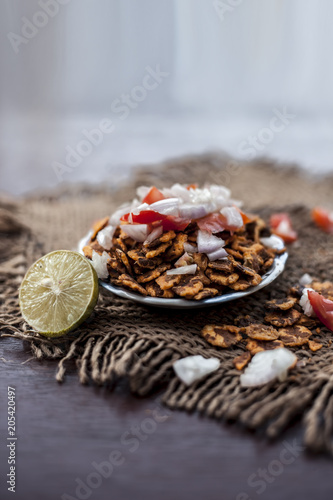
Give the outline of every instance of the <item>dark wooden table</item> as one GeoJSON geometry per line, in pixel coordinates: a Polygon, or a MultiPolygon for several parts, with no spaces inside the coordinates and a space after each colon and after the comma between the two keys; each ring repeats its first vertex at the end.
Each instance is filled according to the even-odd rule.
{"type": "Polygon", "coordinates": [[[145,399],[134,398],[123,384],[112,391],[101,388],[80,385],[74,370],[70,371],[63,386],[54,380],[56,364],[52,362],[39,362],[33,359],[23,364],[31,355],[27,347],[17,340],[7,338],[0,340],[1,375],[0,456],[0,500],[12,498],[19,500],[87,499],[96,500],[149,500],[170,499],[193,500],[202,499],[241,500],[258,499],[311,500],[331,499],[333,461],[323,456],[310,456],[300,451],[301,433],[297,427],[291,428],[280,441],[271,444],[245,431],[192,414],[170,411],[160,406],[158,394],[145,399]],[[16,494],[7,491],[6,476],[9,467],[7,463],[7,385],[16,387],[17,438],[16,445],[16,494]],[[103,461],[104,469],[96,472],[103,461]],[[75,491],[80,482],[81,489],[75,491]]]}

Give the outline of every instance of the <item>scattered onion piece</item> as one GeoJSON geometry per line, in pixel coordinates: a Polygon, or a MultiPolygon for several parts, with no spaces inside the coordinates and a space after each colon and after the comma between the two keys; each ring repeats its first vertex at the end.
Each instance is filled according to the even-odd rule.
{"type": "Polygon", "coordinates": [[[109,275],[107,267],[107,263],[108,263],[111,257],[108,253],[104,251],[101,255],[94,250],[92,252],[92,262],[91,262],[97,274],[99,279],[104,279],[108,278],[109,275]]]}
{"type": "Polygon", "coordinates": [[[163,228],[162,226],[158,226],[152,230],[148,235],[146,241],[145,239],[144,245],[147,245],[151,243],[160,236],[163,232],[163,228]]]}
{"type": "Polygon", "coordinates": [[[268,248],[277,249],[281,249],[283,245],[283,239],[275,235],[272,235],[268,237],[261,237],[260,240],[261,243],[268,248]]]}
{"type": "Polygon", "coordinates": [[[197,264],[190,264],[192,265],[187,265],[172,269],[171,269],[167,271],[166,272],[167,275],[175,275],[179,274],[184,275],[191,274],[195,274],[195,273],[197,269],[197,264]]]}
{"type": "Polygon", "coordinates": [[[238,208],[234,207],[224,207],[221,211],[222,216],[224,216],[226,220],[226,229],[230,230],[234,230],[239,229],[244,225],[242,216],[239,211],[238,208]]]}
{"type": "Polygon", "coordinates": [[[190,244],[192,243],[186,242],[184,244],[184,251],[188,253],[197,253],[198,251],[198,250],[197,246],[190,244]]]}
{"type": "Polygon", "coordinates": [[[200,253],[204,253],[208,254],[216,251],[223,247],[225,244],[224,240],[213,235],[206,231],[199,230],[198,232],[197,241],[198,250],[200,253]]]}
{"type": "Polygon", "coordinates": [[[224,248],[221,248],[211,253],[208,253],[207,255],[210,261],[214,261],[218,260],[225,259],[228,257],[228,254],[224,248]]]}
{"type": "Polygon", "coordinates": [[[180,267],[191,265],[193,262],[193,257],[192,257],[186,252],[175,262],[174,266],[179,268],[180,267]]]}
{"type": "Polygon", "coordinates": [[[310,302],[308,292],[313,291],[315,291],[311,288],[305,288],[302,293],[299,303],[302,308],[305,315],[309,317],[311,317],[315,316],[315,313],[310,302]]]}
{"type": "Polygon", "coordinates": [[[150,209],[160,214],[167,215],[179,216],[179,205],[180,201],[179,198],[167,198],[160,200],[150,205],[150,209]]]}
{"type": "Polygon", "coordinates": [[[181,381],[185,384],[189,386],[195,381],[200,379],[209,374],[217,370],[220,365],[220,361],[216,358],[209,358],[207,359],[200,355],[196,355],[194,356],[189,356],[178,360],[173,363],[173,368],[176,374],[181,381]]]}
{"type": "Polygon", "coordinates": [[[310,285],[308,284],[312,283],[313,279],[308,273],[304,273],[299,280],[299,284],[303,286],[310,285]]]}
{"type": "Polygon", "coordinates": [[[98,232],[97,236],[97,240],[98,244],[107,250],[111,250],[110,249],[113,245],[112,241],[114,233],[115,233],[116,227],[112,226],[106,226],[106,227],[98,232]]]}
{"type": "Polygon", "coordinates": [[[263,351],[256,353],[240,378],[240,382],[243,387],[254,387],[263,385],[277,378],[282,382],[286,379],[287,375],[288,369],[293,368],[297,362],[297,356],[286,348],[279,348],[277,349],[263,351]]]}
{"type": "Polygon", "coordinates": [[[148,225],[146,224],[123,224],[122,226],[121,224],[121,229],[130,237],[134,240],[138,242],[144,242],[147,238],[149,230],[148,225]]]}

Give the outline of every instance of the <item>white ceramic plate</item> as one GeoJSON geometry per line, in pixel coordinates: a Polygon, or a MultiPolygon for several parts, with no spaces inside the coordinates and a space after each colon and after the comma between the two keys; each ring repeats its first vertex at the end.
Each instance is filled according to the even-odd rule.
{"type": "MultiPolygon", "coordinates": [[[[200,308],[213,306],[241,298],[254,293],[269,285],[271,283],[283,272],[289,254],[286,252],[281,255],[275,257],[273,264],[267,273],[263,275],[261,283],[244,291],[232,292],[211,298],[205,299],[200,301],[190,300],[179,298],[170,298],[170,299],[151,297],[142,296],[111,284],[100,280],[100,285],[110,292],[120,297],[128,299],[139,303],[148,306],[167,308],[182,309],[200,308]]],[[[79,242],[79,251],[82,252],[82,249],[85,243],[90,236],[87,236],[79,242]]],[[[280,249],[284,248],[284,242],[280,240],[280,249]]]]}

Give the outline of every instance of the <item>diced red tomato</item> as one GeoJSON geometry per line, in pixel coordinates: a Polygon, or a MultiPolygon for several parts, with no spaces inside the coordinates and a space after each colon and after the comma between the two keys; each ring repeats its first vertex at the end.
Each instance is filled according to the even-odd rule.
{"type": "Polygon", "coordinates": [[[312,210],[312,218],[316,225],[323,230],[328,233],[333,233],[333,214],[330,212],[322,208],[318,207],[317,207],[312,210]]]}
{"type": "Polygon", "coordinates": [[[165,197],[162,193],[162,192],[158,190],[154,185],[147,194],[142,201],[142,203],[146,203],[150,205],[151,204],[161,200],[165,199],[165,197]]]}
{"type": "Polygon", "coordinates": [[[242,217],[244,225],[252,221],[253,220],[254,220],[252,216],[252,218],[250,217],[239,209],[238,210],[240,213],[242,217]]]}
{"type": "Polygon", "coordinates": [[[291,243],[297,240],[298,236],[296,232],[293,230],[292,226],[291,221],[287,213],[276,213],[271,216],[270,221],[270,225],[273,233],[283,239],[285,243],[291,243]]]}
{"type": "Polygon", "coordinates": [[[162,220],[163,231],[172,231],[170,230],[178,231],[182,231],[189,225],[191,221],[187,219],[179,218],[181,217],[170,216],[166,216],[166,218],[162,220]]]}
{"type": "Polygon", "coordinates": [[[216,213],[213,213],[196,220],[198,226],[200,230],[207,231],[211,233],[217,233],[222,231],[226,229],[226,221],[222,214],[216,213]]]}
{"type": "Polygon", "coordinates": [[[188,190],[193,189],[197,189],[198,187],[198,185],[196,184],[191,184],[189,185],[188,185],[186,189],[188,190]]]}
{"type": "Polygon", "coordinates": [[[317,292],[313,291],[308,291],[309,300],[314,311],[317,316],[322,323],[329,329],[333,332],[333,301],[325,298],[317,292]]]}
{"type": "MultiPolygon", "coordinates": [[[[167,215],[160,214],[152,210],[142,210],[138,215],[132,214],[132,222],[135,224],[150,224],[155,227],[161,224],[164,231],[174,230],[177,231],[182,231],[188,226],[191,221],[183,218],[167,215]]],[[[130,213],[123,215],[121,221],[125,222],[129,222],[130,213]]]]}

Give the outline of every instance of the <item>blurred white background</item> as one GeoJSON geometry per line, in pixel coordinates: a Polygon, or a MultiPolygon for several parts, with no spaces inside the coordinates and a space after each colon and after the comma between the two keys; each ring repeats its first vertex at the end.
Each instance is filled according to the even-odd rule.
{"type": "Polygon", "coordinates": [[[134,166],[162,161],[179,155],[221,150],[244,160],[264,156],[281,161],[295,162],[315,175],[333,170],[333,32],[332,28],[333,2],[328,0],[139,0],[3,0],[0,6],[1,45],[0,174],[0,190],[18,194],[35,189],[49,188],[63,182],[99,182],[105,179],[114,183],[124,180],[134,166]]]}

